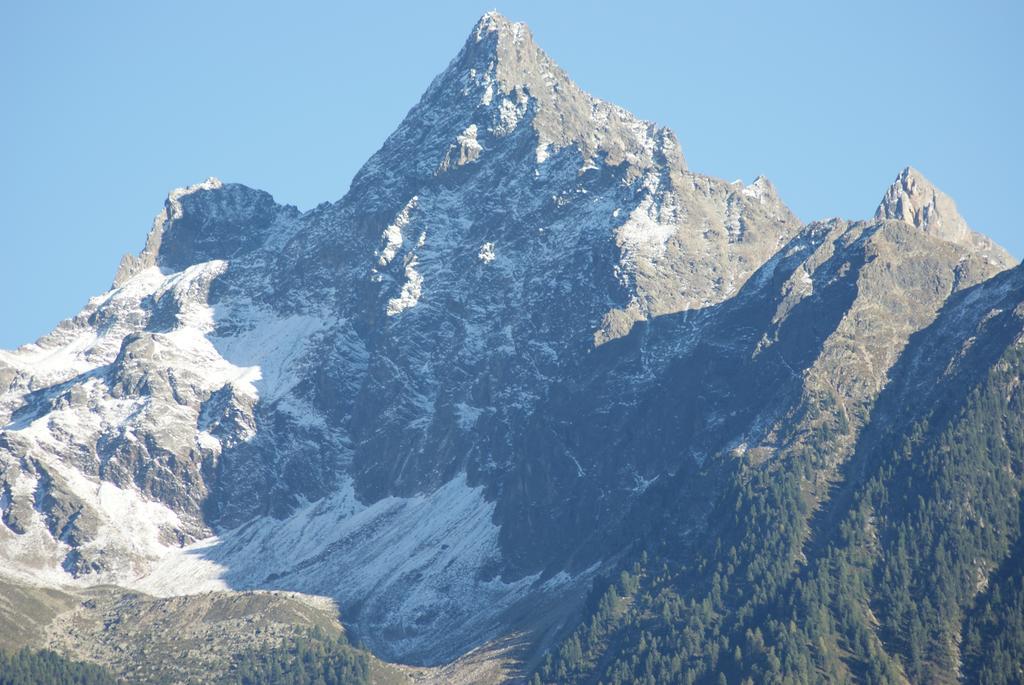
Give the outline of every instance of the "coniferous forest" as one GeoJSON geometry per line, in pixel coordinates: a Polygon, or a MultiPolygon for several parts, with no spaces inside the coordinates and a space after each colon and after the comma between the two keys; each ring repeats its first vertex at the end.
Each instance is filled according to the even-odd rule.
{"type": "MultiPolygon", "coordinates": [[[[370,682],[370,662],[367,653],[350,645],[343,636],[329,637],[317,628],[306,634],[293,637],[272,648],[244,651],[221,673],[194,676],[217,685],[363,685],[370,682]]],[[[13,654],[6,654],[0,649],[0,685],[112,685],[122,682],[102,667],[71,660],[52,651],[35,651],[23,649],[13,654]]],[[[169,676],[153,684],[181,682],[169,676]]]]}
{"type": "MultiPolygon", "coordinates": [[[[1012,347],[962,401],[935,406],[906,429],[877,439],[858,452],[847,475],[852,480],[815,511],[806,492],[822,463],[820,452],[796,451],[783,460],[759,465],[739,464],[731,475],[734,486],[715,508],[722,531],[717,541],[684,561],[671,545],[643,549],[619,577],[595,585],[586,618],[532,675],[532,683],[687,683],[789,683],[856,682],[882,685],[908,682],[1012,684],[1024,681],[1024,541],[1021,536],[1021,485],[1024,472],[1024,398],[1018,381],[1024,371],[1024,354],[1012,347]]],[[[825,430],[815,440],[825,445],[836,436],[825,430]]]]}
{"type": "Polygon", "coordinates": [[[39,685],[43,683],[57,685],[113,685],[117,682],[111,674],[101,667],[70,660],[52,651],[34,651],[24,649],[12,654],[7,654],[0,650],[0,685],[39,685]]]}

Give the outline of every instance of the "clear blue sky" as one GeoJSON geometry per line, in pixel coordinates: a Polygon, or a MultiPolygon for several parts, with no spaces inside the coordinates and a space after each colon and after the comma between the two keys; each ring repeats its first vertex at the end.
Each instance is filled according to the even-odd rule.
{"type": "MultiPolygon", "coordinates": [[[[278,200],[304,208],[343,196],[352,177],[459,49],[477,18],[495,2],[378,2],[365,3],[157,2],[7,2],[0,24],[0,348],[32,341],[109,285],[122,252],[139,250],[168,190],[213,176],[268,190],[278,200]]],[[[1018,165],[1024,154],[1023,2],[551,2],[508,0],[495,8],[531,26],[538,42],[583,88],[676,130],[692,169],[732,180],[766,174],[801,218],[868,217],[899,168],[913,164],[956,199],[968,221],[1019,256],[1024,253],[1024,230],[1014,209],[1023,194],[1018,165]]]]}

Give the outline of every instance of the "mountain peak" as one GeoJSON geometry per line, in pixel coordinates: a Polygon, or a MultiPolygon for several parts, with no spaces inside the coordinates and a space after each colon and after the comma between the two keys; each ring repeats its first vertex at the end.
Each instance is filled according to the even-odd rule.
{"type": "Polygon", "coordinates": [[[875,214],[876,219],[890,219],[903,221],[912,225],[931,235],[952,242],[961,242],[968,240],[972,231],[959,212],[954,201],[939,189],[915,168],[908,166],[901,171],[884,196],[875,214]]]}
{"type": "Polygon", "coordinates": [[[532,51],[540,50],[534,42],[529,28],[525,23],[512,21],[500,13],[493,10],[484,14],[477,22],[467,40],[467,47],[485,43],[484,52],[490,52],[495,58],[506,58],[510,56],[508,48],[515,45],[525,47],[532,51]]]}
{"type": "Polygon", "coordinates": [[[486,105],[504,95],[522,91],[533,97],[539,97],[553,89],[571,98],[585,95],[534,41],[532,33],[526,24],[512,21],[496,11],[490,11],[481,17],[472,30],[462,50],[449,67],[448,73],[456,73],[462,81],[467,73],[482,89],[482,100],[486,105]]]}
{"type": "Polygon", "coordinates": [[[518,33],[529,30],[525,24],[512,21],[496,10],[492,10],[482,15],[475,26],[472,34],[479,43],[488,33],[496,33],[509,32],[518,33]]]}
{"type": "Polygon", "coordinates": [[[1016,262],[1010,255],[987,237],[973,231],[959,212],[953,199],[939,189],[919,171],[910,165],[902,170],[886,192],[875,213],[875,219],[899,220],[914,226],[930,236],[967,247],[983,253],[996,263],[1009,267],[1016,262]]]}
{"type": "Polygon", "coordinates": [[[529,27],[492,10],[479,18],[459,53],[434,80],[397,129],[354,179],[351,195],[376,200],[389,207],[405,203],[422,182],[456,166],[450,159],[486,156],[503,139],[524,133],[533,136],[531,162],[539,166],[564,149],[573,148],[579,153],[581,167],[599,160],[612,167],[625,162],[635,178],[665,162],[675,171],[685,170],[685,161],[675,135],[667,129],[639,119],[621,107],[600,100],[583,91],[535,42],[529,27]],[[458,150],[470,136],[474,140],[472,156],[462,155],[458,150]]]}

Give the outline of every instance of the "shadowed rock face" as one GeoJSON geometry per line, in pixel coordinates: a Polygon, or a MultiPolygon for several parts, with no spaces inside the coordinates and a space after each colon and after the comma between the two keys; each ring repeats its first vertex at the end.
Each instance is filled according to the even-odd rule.
{"type": "MultiPolygon", "coordinates": [[[[676,135],[584,93],[534,44],[528,29],[491,12],[482,18],[457,56],[358,174],[343,199],[305,212],[276,204],[268,194],[214,179],[171,193],[140,255],[124,258],[112,288],[36,343],[0,355],[0,553],[11,574],[46,582],[114,582],[168,595],[227,587],[284,589],[336,597],[364,641],[387,656],[433,663],[453,658],[482,640],[531,624],[530,615],[554,623],[574,607],[592,577],[631,544],[630,525],[664,495],[658,488],[738,452],[769,456],[806,438],[823,419],[810,409],[827,400],[842,407],[850,432],[831,458],[844,459],[909,336],[930,324],[947,298],[1011,265],[1007,253],[967,228],[950,200],[909,169],[886,194],[875,221],[800,225],[766,179],[731,184],[687,170],[676,135]]],[[[716,484],[704,479],[692,497],[694,536],[716,484]]]]}

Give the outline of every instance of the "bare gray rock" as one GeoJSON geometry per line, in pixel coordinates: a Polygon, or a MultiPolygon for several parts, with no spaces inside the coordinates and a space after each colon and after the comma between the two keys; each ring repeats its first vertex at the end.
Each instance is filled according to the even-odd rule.
{"type": "Polygon", "coordinates": [[[972,248],[986,255],[997,265],[1006,268],[1017,263],[1006,251],[987,237],[972,230],[959,213],[955,203],[950,197],[937,188],[917,170],[912,167],[905,167],[885,194],[874,216],[878,219],[895,219],[915,226],[931,236],[972,248]]]}

